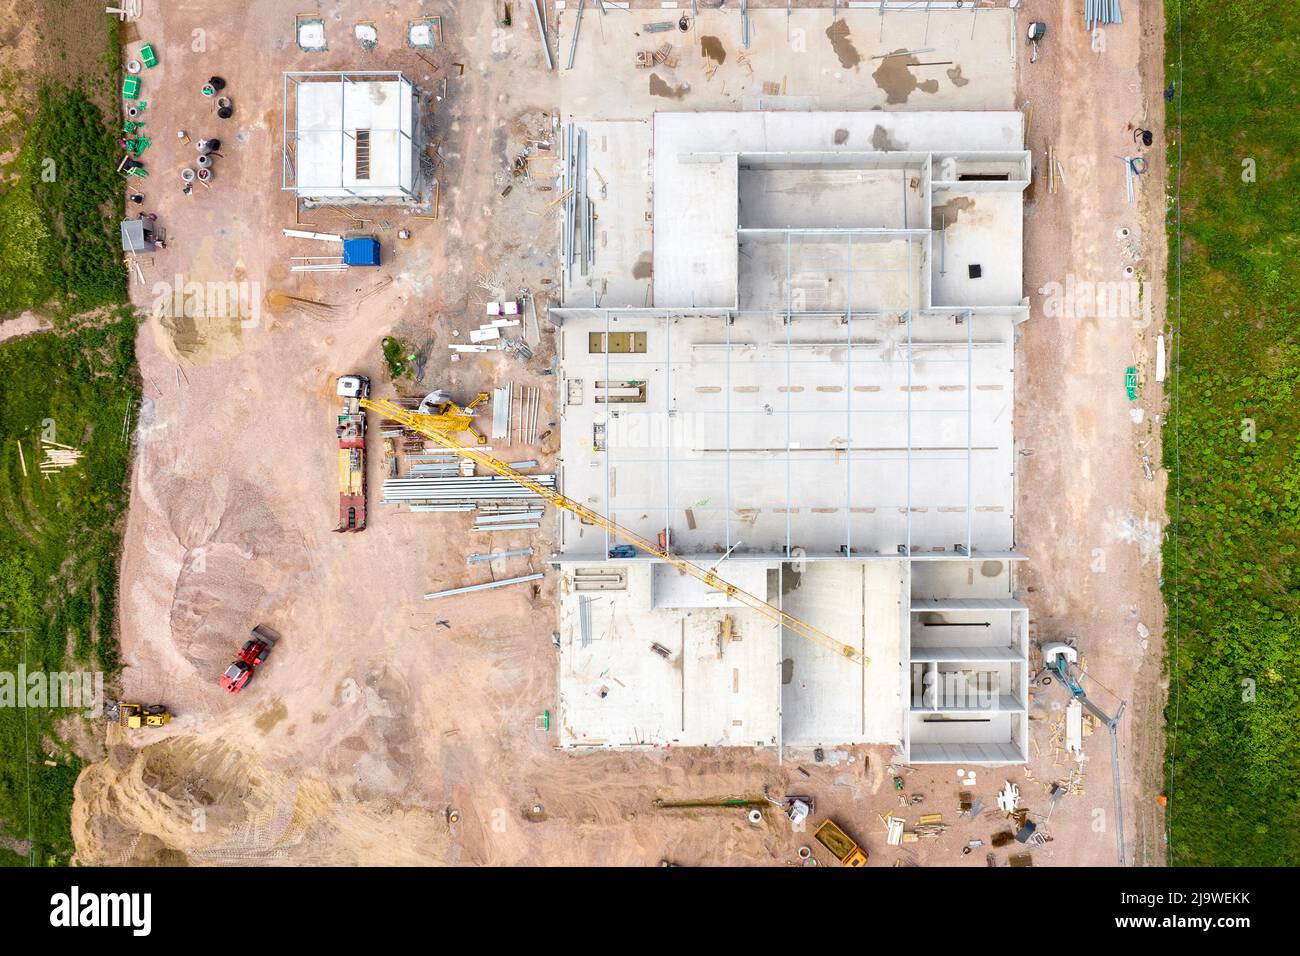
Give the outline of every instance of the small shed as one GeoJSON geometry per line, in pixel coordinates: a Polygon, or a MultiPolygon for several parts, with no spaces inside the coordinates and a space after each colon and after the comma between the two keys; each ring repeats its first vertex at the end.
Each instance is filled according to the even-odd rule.
{"type": "Polygon", "coordinates": [[[295,191],[299,197],[319,200],[340,199],[385,204],[400,204],[417,199],[418,141],[423,141],[418,130],[420,107],[416,88],[400,71],[355,71],[347,72],[289,72],[284,74],[283,123],[282,189],[295,191]]]}
{"type": "Polygon", "coordinates": [[[145,223],[139,219],[121,220],[120,227],[122,250],[127,253],[148,253],[154,251],[155,246],[151,235],[146,234],[145,223]]]}
{"type": "Polygon", "coordinates": [[[343,263],[348,266],[380,266],[380,244],[378,239],[374,237],[353,237],[343,239],[343,263]]]}

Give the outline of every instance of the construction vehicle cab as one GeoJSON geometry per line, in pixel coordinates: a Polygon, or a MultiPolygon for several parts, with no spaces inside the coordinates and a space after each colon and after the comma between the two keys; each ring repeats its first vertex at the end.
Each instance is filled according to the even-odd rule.
{"type": "Polygon", "coordinates": [[[1113,732],[1124,711],[1126,702],[1122,700],[1117,714],[1112,716],[1100,708],[1088,695],[1083,686],[1082,675],[1078,670],[1078,650],[1073,645],[1057,641],[1041,644],[1040,647],[1045,671],[1056,677],[1065,687],[1072,697],[1091,713],[1105,726],[1113,732]]]}
{"type": "Polygon", "coordinates": [[[336,388],[337,396],[348,398],[362,398],[369,396],[369,377],[358,375],[346,375],[339,378],[336,388]]]}

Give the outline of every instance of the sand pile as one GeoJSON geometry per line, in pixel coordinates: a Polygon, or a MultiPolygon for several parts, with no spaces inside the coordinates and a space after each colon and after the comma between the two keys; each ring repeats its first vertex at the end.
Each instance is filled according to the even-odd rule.
{"type": "Polygon", "coordinates": [[[309,774],[285,775],[269,771],[250,750],[194,737],[174,737],[136,750],[123,743],[112,745],[107,759],[86,769],[78,780],[72,822],[78,860],[82,865],[293,865],[430,864],[442,859],[447,847],[447,826],[441,814],[428,809],[359,802],[338,794],[327,781],[309,774]]]}
{"type": "Polygon", "coordinates": [[[202,672],[218,672],[230,658],[231,649],[257,621],[271,618],[298,575],[307,571],[307,558],[302,543],[284,531],[256,485],[243,481],[219,476],[208,482],[166,474],[153,480],[151,500],[166,504],[160,515],[178,546],[179,566],[172,595],[167,596],[166,610],[171,638],[178,652],[202,672]]]}

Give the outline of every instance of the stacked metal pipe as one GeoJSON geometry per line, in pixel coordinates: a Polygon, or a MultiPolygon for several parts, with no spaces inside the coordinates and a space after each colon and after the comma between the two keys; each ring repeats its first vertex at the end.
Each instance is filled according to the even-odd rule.
{"type": "Polygon", "coordinates": [[[562,128],[562,145],[563,169],[560,182],[561,194],[564,198],[564,219],[562,241],[562,252],[566,279],[572,279],[574,261],[578,262],[580,274],[585,277],[594,261],[594,205],[587,193],[587,132],[571,123],[562,128]]]}
{"type": "Polygon", "coordinates": [[[1089,30],[1099,24],[1103,25],[1121,23],[1123,19],[1119,0],[1085,0],[1085,24],[1089,30]]]}
{"type": "MultiPolygon", "coordinates": [[[[468,477],[415,477],[387,479],[383,486],[383,503],[403,503],[422,506],[419,510],[435,510],[458,511],[470,510],[478,503],[521,500],[541,503],[541,498],[533,492],[507,478],[496,476],[468,477]]],[[[555,475],[529,476],[544,487],[554,487],[555,475]]]]}

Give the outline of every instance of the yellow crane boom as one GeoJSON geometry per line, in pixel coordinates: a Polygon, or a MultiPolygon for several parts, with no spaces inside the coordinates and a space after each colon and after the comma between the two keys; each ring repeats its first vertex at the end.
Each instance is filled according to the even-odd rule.
{"type": "Polygon", "coordinates": [[[387,400],[361,399],[361,405],[389,419],[526,488],[543,499],[647,553],[655,556],[688,575],[793,632],[863,666],[870,662],[865,654],[762,599],[720,578],[713,570],[703,568],[663,549],[653,542],[583,505],[517,471],[504,462],[476,449],[464,447],[446,432],[436,427],[436,417],[413,412],[387,400]]]}

